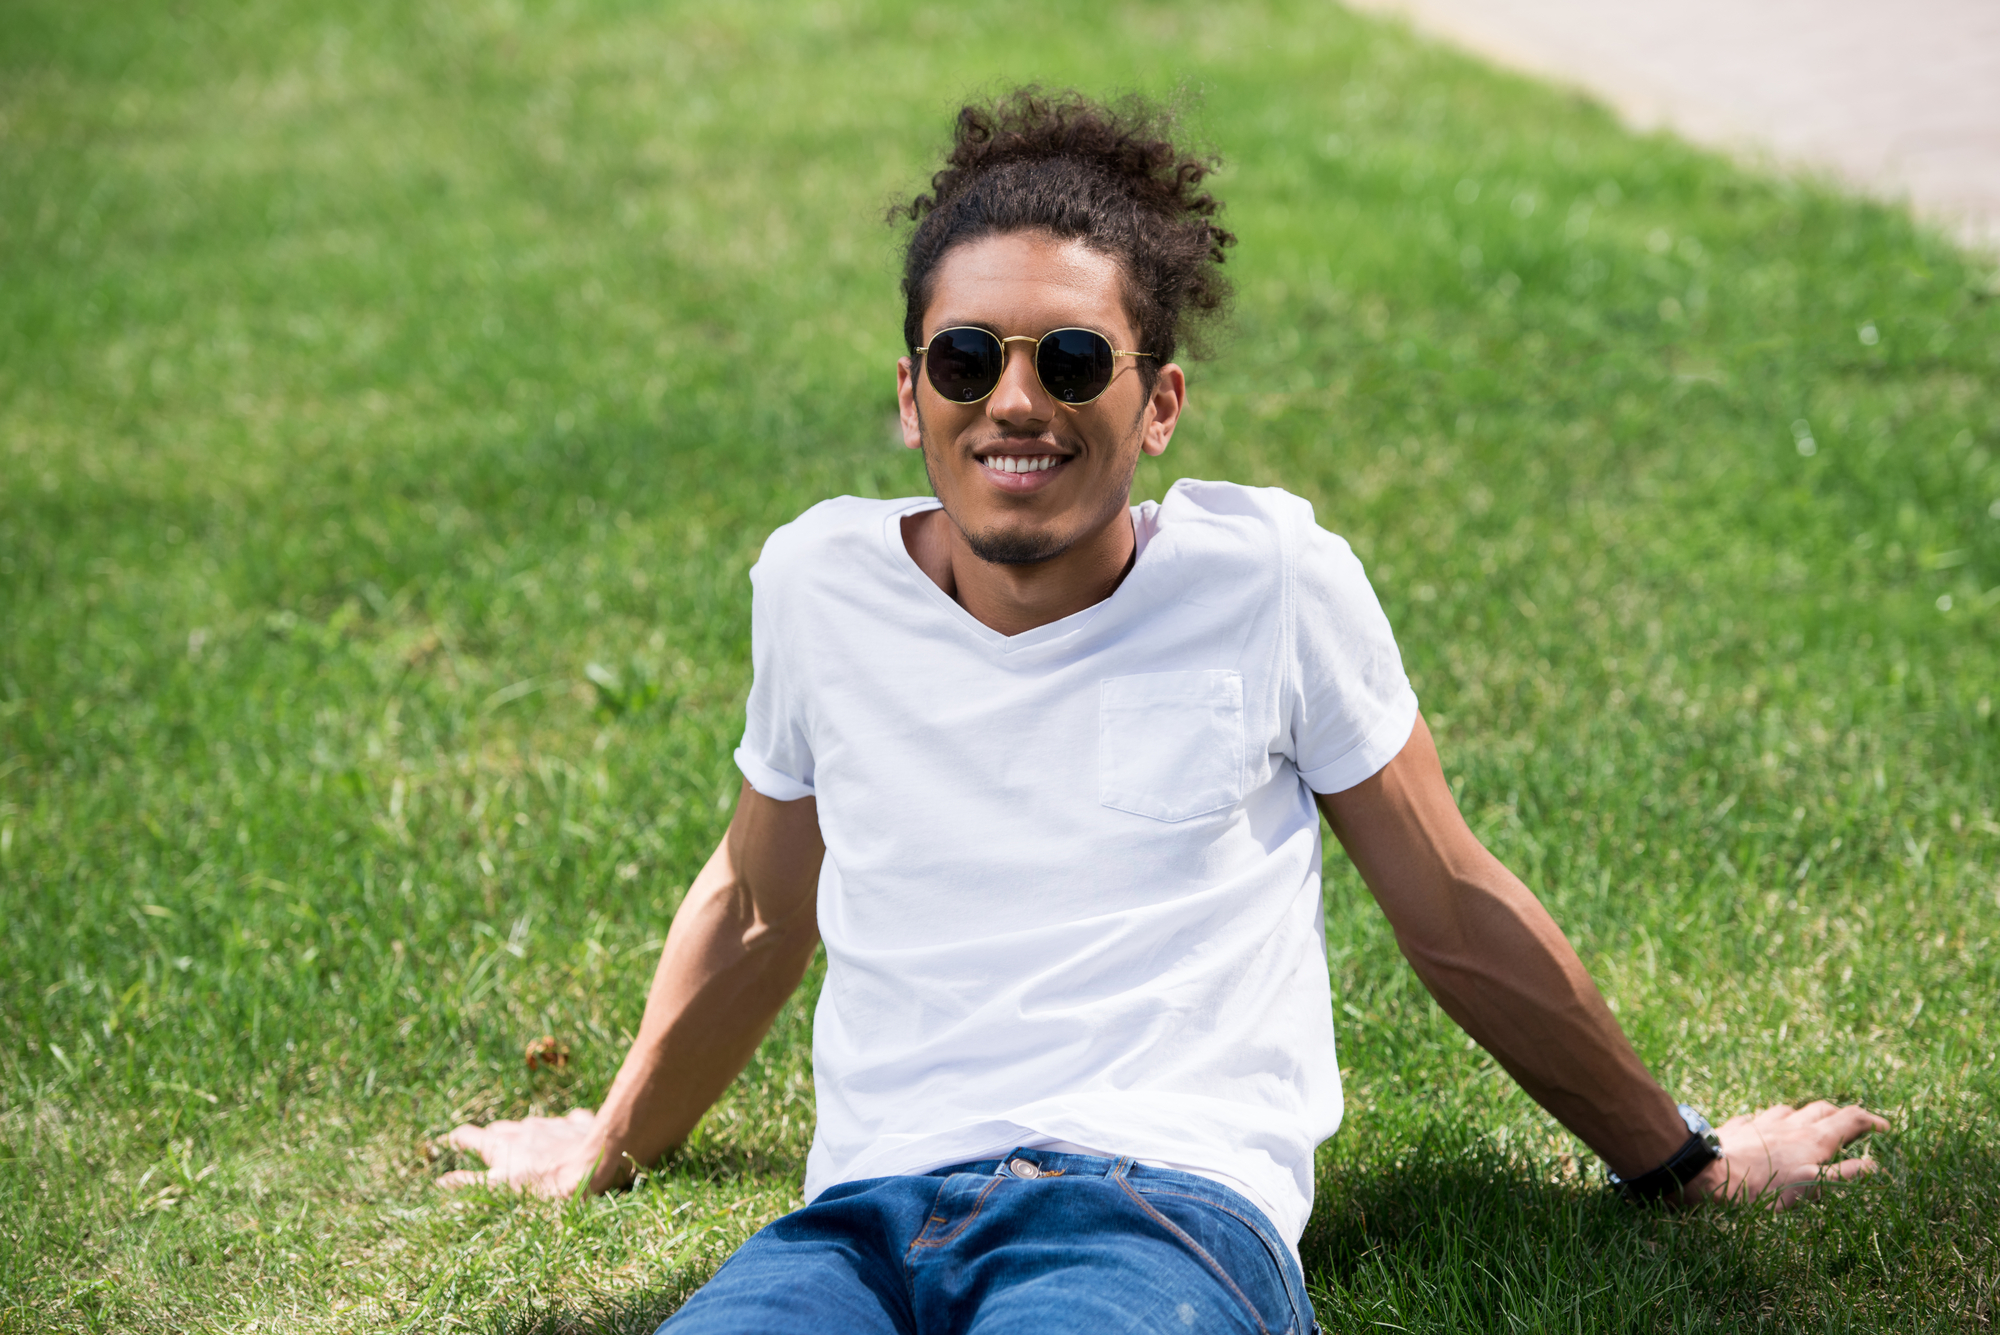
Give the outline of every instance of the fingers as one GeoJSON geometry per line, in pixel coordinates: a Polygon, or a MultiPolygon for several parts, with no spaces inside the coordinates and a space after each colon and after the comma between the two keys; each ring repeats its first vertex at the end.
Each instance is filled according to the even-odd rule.
{"type": "Polygon", "coordinates": [[[1779,1210],[1816,1196],[1823,1186],[1849,1182],[1878,1170],[1877,1161],[1867,1156],[1835,1161],[1841,1148],[1871,1133],[1890,1129],[1888,1120],[1858,1105],[1840,1106],[1826,1100],[1816,1100],[1800,1107],[1776,1103],[1752,1115],[1730,1118],[1720,1129],[1730,1185],[1726,1194],[1741,1200],[1760,1200],[1779,1210]]]}
{"type": "Polygon", "coordinates": [[[595,1114],[586,1108],[571,1109],[564,1117],[535,1117],[519,1120],[497,1120],[486,1125],[462,1124],[445,1136],[445,1143],[453,1148],[478,1154],[494,1167],[496,1154],[504,1154],[514,1147],[543,1138],[551,1130],[560,1128],[563,1136],[572,1137],[578,1132],[587,1132],[594,1127],[595,1114]]]}
{"type": "Polygon", "coordinates": [[[1837,1109],[1826,1119],[1830,1129],[1839,1135],[1839,1144],[1848,1144],[1872,1132],[1890,1130],[1890,1124],[1886,1119],[1857,1105],[1837,1109]]]}
{"type": "Polygon", "coordinates": [[[483,1186],[495,1190],[517,1190],[543,1196],[557,1196],[563,1193],[552,1190],[549,1185],[538,1178],[530,1177],[517,1180],[497,1169],[489,1170],[455,1170],[444,1173],[436,1181],[437,1189],[449,1191],[483,1186]]]}
{"type": "Polygon", "coordinates": [[[485,1170],[457,1169],[439,1176],[438,1186],[448,1190],[477,1185],[522,1190],[535,1195],[558,1198],[568,1196],[591,1175],[598,1154],[594,1139],[596,1123],[594,1111],[578,1107],[559,1117],[537,1116],[519,1120],[499,1120],[486,1125],[462,1124],[444,1136],[444,1143],[456,1150],[478,1156],[486,1164],[485,1170]]]}
{"type": "Polygon", "coordinates": [[[446,1144],[452,1148],[479,1154],[485,1158],[485,1150],[501,1135],[518,1124],[506,1122],[496,1122],[489,1125],[463,1124],[453,1129],[445,1138],[446,1144]]]}
{"type": "Polygon", "coordinates": [[[511,1149],[519,1140],[523,1127],[523,1123],[511,1121],[497,1121],[488,1125],[464,1124],[452,1130],[445,1138],[446,1145],[453,1149],[478,1156],[487,1166],[486,1171],[466,1170],[449,1173],[438,1179],[441,1186],[468,1186],[468,1181],[454,1179],[469,1177],[498,1184],[506,1181],[511,1149]]]}
{"type": "Polygon", "coordinates": [[[1753,1114],[1740,1114],[1722,1123],[1722,1127],[1736,1127],[1752,1123],[1769,1124],[1784,1122],[1814,1126],[1819,1123],[1832,1123],[1828,1130],[1839,1129],[1842,1145],[1868,1132],[1889,1130],[1891,1124],[1883,1117],[1858,1105],[1838,1105],[1826,1100],[1817,1100],[1798,1108],[1786,1104],[1773,1104],[1753,1114]]]}
{"type": "Polygon", "coordinates": [[[1817,1197],[1823,1187],[1848,1182],[1879,1170],[1879,1164],[1871,1157],[1865,1156],[1821,1165],[1812,1179],[1793,1182],[1773,1193],[1770,1203],[1772,1210],[1784,1210],[1817,1197]]]}

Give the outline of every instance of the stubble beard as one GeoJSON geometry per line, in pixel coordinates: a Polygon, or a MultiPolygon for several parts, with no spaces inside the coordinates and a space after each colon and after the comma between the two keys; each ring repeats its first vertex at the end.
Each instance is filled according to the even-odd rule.
{"type": "MultiPolygon", "coordinates": [[[[958,531],[975,557],[989,564],[1002,565],[1028,565],[1041,563],[1060,556],[1106,523],[1129,506],[1131,485],[1138,464],[1136,455],[1121,487],[1110,490],[1104,510],[1073,533],[1066,536],[1045,533],[998,530],[973,531],[946,508],[946,516],[958,531]]],[[[942,501],[933,465],[928,433],[918,409],[919,430],[924,433],[926,446],[922,452],[927,477],[934,495],[942,501]]],[[[1136,432],[1143,417],[1143,407],[1132,428],[1136,432]]]]}
{"type": "Polygon", "coordinates": [[[961,527],[960,531],[973,554],[983,562],[998,565],[1026,565],[1037,564],[1057,557],[1074,545],[1074,539],[1066,541],[1047,535],[1016,533],[976,532],[966,530],[961,527]]]}

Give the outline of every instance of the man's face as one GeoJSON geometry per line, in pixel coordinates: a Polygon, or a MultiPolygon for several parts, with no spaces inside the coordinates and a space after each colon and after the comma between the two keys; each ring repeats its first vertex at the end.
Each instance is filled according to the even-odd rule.
{"type": "MultiPolygon", "coordinates": [[[[920,358],[899,362],[899,397],[905,444],[923,450],[928,476],[946,514],[981,560],[1016,565],[1049,560],[1103,529],[1126,509],[1138,456],[1164,452],[1185,392],[1178,366],[1163,367],[1151,393],[1145,386],[1137,357],[1116,357],[1111,385],[1097,400],[1077,408],[1062,403],[1046,392],[1036,374],[1032,342],[1007,342],[1004,374],[990,396],[976,404],[959,404],[942,397],[925,377],[920,358]]],[[[975,325],[1004,338],[1020,335],[1035,339],[1060,328],[1086,328],[1106,336],[1115,349],[1133,350],[1138,336],[1123,305],[1120,262],[1078,243],[1035,233],[1009,233],[954,247],[940,262],[922,329],[927,342],[938,330],[975,325]]]]}

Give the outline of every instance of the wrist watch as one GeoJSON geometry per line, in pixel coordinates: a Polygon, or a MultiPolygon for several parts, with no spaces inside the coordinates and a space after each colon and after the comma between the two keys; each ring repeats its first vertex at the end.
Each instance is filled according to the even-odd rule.
{"type": "Polygon", "coordinates": [[[1661,1165],[1629,1181],[1624,1180],[1615,1172],[1606,1172],[1612,1188],[1631,1202],[1641,1203],[1676,1194],[1708,1165],[1720,1157],[1720,1141],[1707,1119],[1691,1105],[1679,1104],[1678,1110],[1690,1133],[1687,1141],[1661,1165]]]}

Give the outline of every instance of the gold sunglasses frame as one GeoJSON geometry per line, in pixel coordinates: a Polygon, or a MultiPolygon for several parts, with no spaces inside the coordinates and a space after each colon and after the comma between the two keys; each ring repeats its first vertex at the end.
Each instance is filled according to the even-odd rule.
{"type": "MultiPolygon", "coordinates": [[[[952,326],[934,332],[925,346],[912,348],[912,356],[918,358],[926,356],[931,343],[944,335],[963,330],[977,332],[995,337],[1001,346],[1002,362],[1000,375],[986,393],[974,400],[958,400],[949,397],[931,381],[932,387],[946,402],[959,406],[972,406],[982,403],[996,391],[1005,373],[1008,343],[1024,342],[1034,344],[1037,354],[1041,343],[1054,335],[1066,332],[1083,332],[1104,340],[1110,346],[1111,340],[1099,331],[1080,326],[1066,326],[1048,331],[1040,336],[1017,335],[1001,337],[980,326],[952,326]]],[[[1115,357],[1155,357],[1156,354],[1116,349],[1113,345],[1114,371],[1104,388],[1089,399],[1075,402],[1064,400],[1055,394],[1041,378],[1038,360],[1031,360],[1038,383],[1054,402],[1073,410],[1098,401],[1116,379],[1115,357]]],[[[927,362],[923,373],[926,381],[930,380],[927,362]]]]}

